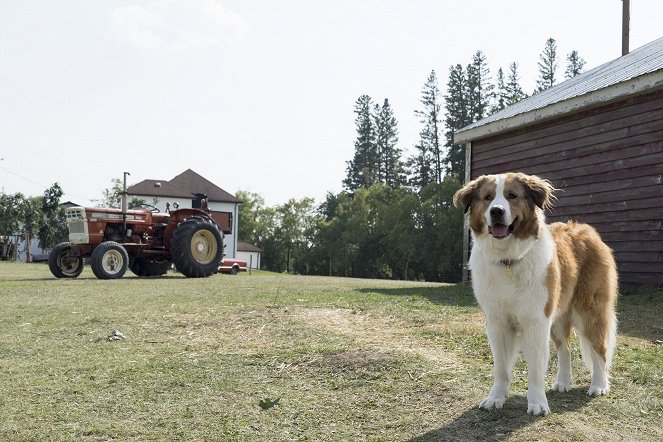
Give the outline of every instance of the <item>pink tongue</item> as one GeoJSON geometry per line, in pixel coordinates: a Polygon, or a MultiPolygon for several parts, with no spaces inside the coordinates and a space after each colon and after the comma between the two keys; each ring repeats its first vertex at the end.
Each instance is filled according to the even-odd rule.
{"type": "Polygon", "coordinates": [[[500,224],[496,224],[492,226],[491,226],[489,230],[493,237],[498,238],[502,238],[506,236],[507,234],[508,226],[500,224]]]}

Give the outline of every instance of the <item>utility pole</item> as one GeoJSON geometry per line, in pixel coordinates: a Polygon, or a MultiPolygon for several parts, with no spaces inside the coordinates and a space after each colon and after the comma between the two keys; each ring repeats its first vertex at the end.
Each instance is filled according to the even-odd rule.
{"type": "Polygon", "coordinates": [[[629,44],[630,22],[630,0],[622,0],[623,4],[622,13],[622,56],[629,54],[629,44]]]}
{"type": "Polygon", "coordinates": [[[127,231],[126,223],[127,209],[127,175],[131,174],[128,172],[123,172],[123,181],[122,204],[122,209],[123,229],[123,233],[126,237],[127,231]]]}

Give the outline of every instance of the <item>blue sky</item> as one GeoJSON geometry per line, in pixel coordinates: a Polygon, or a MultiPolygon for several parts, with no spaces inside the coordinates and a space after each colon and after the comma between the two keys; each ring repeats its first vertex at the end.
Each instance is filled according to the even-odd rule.
{"type": "MultiPolygon", "coordinates": [[[[129,184],[146,179],[170,179],[190,167],[231,193],[242,190],[260,193],[270,205],[308,196],[321,200],[327,191],[340,192],[355,135],[353,105],[359,95],[369,94],[377,103],[389,98],[399,123],[400,146],[408,155],[418,138],[419,124],[413,110],[419,108],[420,90],[431,70],[436,70],[443,91],[451,64],[469,64],[472,54],[480,49],[486,54],[492,75],[513,61],[518,62],[523,87],[529,92],[534,89],[538,58],[548,37],[556,38],[561,59],[558,74],[562,78],[566,53],[577,49],[590,69],[621,55],[621,0],[555,1],[495,0],[401,0],[260,0],[0,0],[0,191],[38,196],[55,181],[65,190],[64,199],[87,205],[125,171],[130,171],[129,184]]],[[[663,2],[659,0],[632,0],[631,49],[662,36],[663,2]]]]}

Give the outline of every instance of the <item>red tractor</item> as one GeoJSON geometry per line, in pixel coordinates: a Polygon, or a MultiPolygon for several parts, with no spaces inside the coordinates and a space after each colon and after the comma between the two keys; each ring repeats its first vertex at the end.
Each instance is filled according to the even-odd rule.
{"type": "Polygon", "coordinates": [[[112,279],[121,278],[128,268],[139,277],[164,275],[173,264],[177,270],[187,277],[205,277],[213,275],[217,270],[224,256],[223,233],[217,224],[205,210],[187,208],[161,213],[153,206],[144,205],[133,210],[73,207],[66,209],[66,218],[69,231],[69,241],[55,245],[49,256],[49,269],[56,278],[74,278],[80,275],[84,266],[84,258],[89,257],[93,272],[99,279],[112,279]]]}

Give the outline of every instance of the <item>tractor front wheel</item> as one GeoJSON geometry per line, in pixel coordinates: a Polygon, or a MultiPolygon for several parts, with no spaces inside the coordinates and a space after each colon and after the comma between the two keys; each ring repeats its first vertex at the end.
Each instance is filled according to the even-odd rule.
{"type": "Polygon", "coordinates": [[[224,250],[222,234],[215,222],[208,218],[194,216],[183,221],[174,229],[170,244],[171,258],[178,271],[188,277],[207,277],[212,275],[216,272],[223,257],[224,250]]]}
{"type": "Polygon", "coordinates": [[[72,243],[68,242],[64,242],[56,245],[50,252],[48,262],[51,273],[57,278],[75,278],[80,275],[84,267],[84,262],[81,255],[72,251],[72,243]]]}
{"type": "Polygon", "coordinates": [[[114,279],[121,278],[127,270],[129,258],[126,249],[119,243],[111,241],[100,243],[93,251],[90,262],[93,272],[98,279],[114,279]]]}

